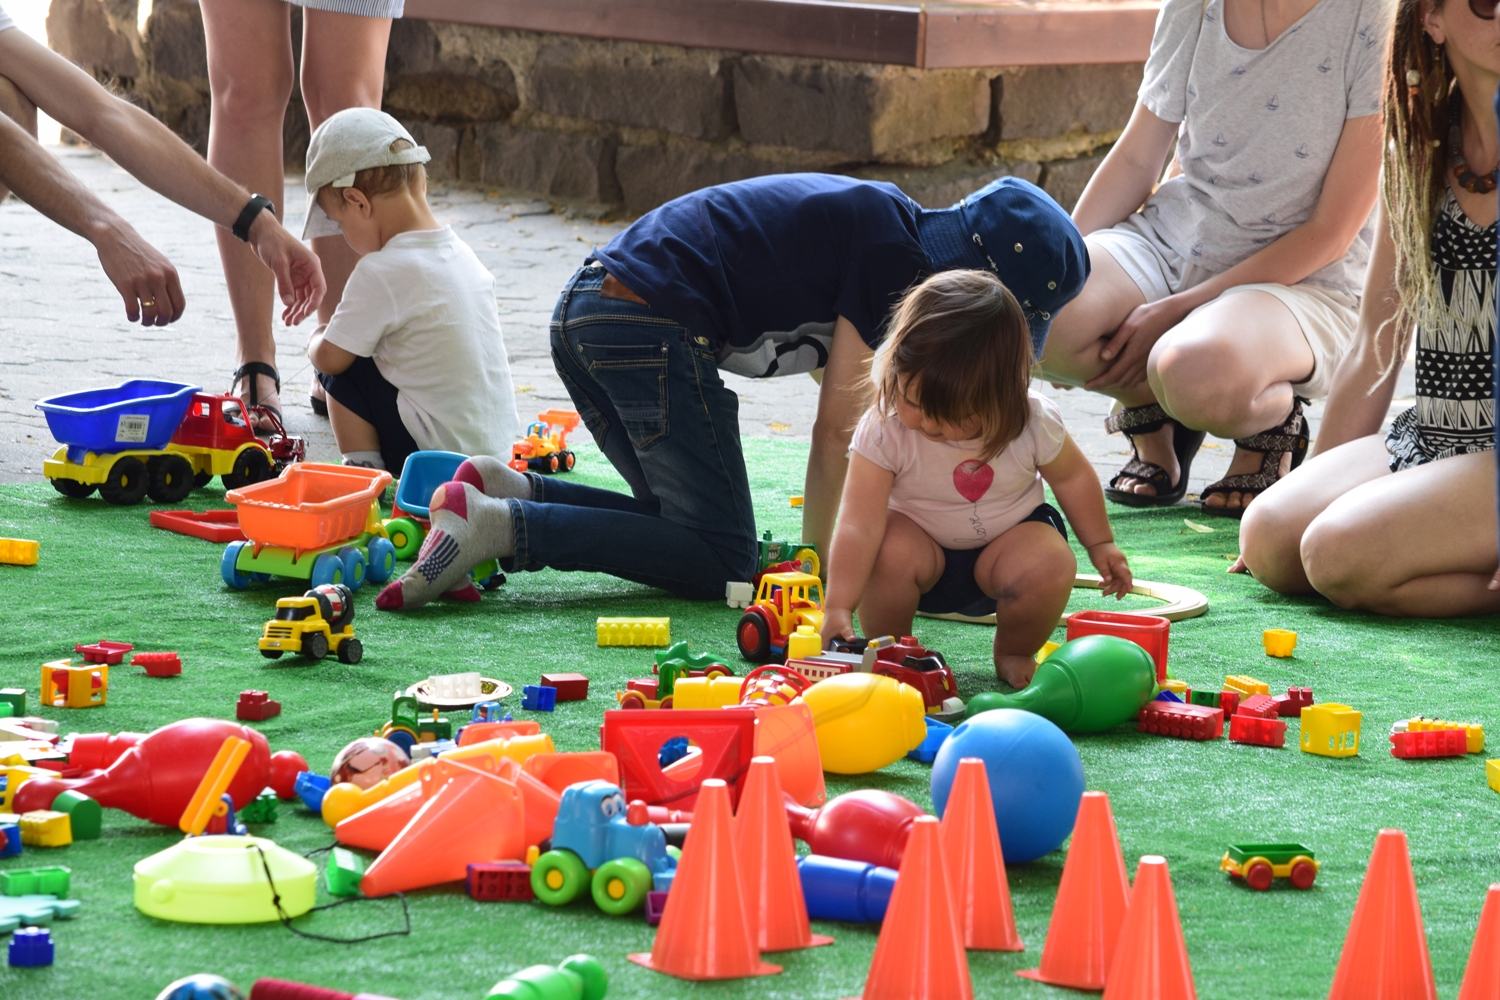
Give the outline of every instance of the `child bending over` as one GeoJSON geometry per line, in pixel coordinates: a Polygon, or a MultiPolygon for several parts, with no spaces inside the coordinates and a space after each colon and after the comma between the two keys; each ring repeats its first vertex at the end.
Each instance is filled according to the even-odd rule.
{"type": "Polygon", "coordinates": [[[341,233],[360,256],[333,317],[311,337],[307,352],[327,393],[331,424],[345,463],[388,469],[398,475],[407,456],[417,449],[441,449],[468,455],[508,455],[519,430],[513,385],[497,313],[493,277],[451,228],[437,223],[426,201],[425,163],[430,156],[393,117],[373,109],[353,107],[325,120],[310,140],[306,178],[310,195],[306,236],[341,233]]]}
{"type": "Polygon", "coordinates": [[[910,634],[915,611],[997,616],[993,652],[997,676],[1015,688],[1027,685],[1035,669],[1033,655],[1051,635],[1069,598],[1077,567],[1061,514],[1044,501],[1043,480],[1052,489],[1103,581],[1103,593],[1124,596],[1133,582],[1126,558],[1114,542],[1097,476],[1065,428],[1054,403],[1029,391],[1032,350],[1025,315],[1012,293],[988,271],[960,270],[935,274],[909,292],[893,316],[890,337],[874,361],[875,402],[858,423],[831,550],[823,638],[852,637],[855,608],[866,636],[910,634]]]}

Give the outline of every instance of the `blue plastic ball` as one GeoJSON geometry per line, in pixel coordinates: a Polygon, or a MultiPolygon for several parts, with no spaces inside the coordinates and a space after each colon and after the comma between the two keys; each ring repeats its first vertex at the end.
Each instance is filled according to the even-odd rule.
{"type": "Polygon", "coordinates": [[[1084,788],[1083,766],[1076,748],[1059,727],[1043,717],[1017,709],[995,709],[960,723],[938,752],[932,768],[931,793],[936,813],[942,817],[960,759],[967,757],[981,758],[985,763],[1003,854],[1007,864],[1026,863],[1057,849],[1072,832],[1084,788]]]}
{"type": "Polygon", "coordinates": [[[158,994],[156,1000],[245,1000],[244,995],[238,987],[224,978],[214,975],[201,973],[182,978],[170,984],[158,994]]]}

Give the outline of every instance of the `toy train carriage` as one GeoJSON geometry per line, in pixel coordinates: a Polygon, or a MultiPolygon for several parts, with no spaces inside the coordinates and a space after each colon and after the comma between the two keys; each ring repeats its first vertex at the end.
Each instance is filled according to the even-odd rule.
{"type": "Polygon", "coordinates": [[[1269,889],[1274,878],[1287,878],[1298,889],[1308,889],[1313,885],[1320,867],[1311,850],[1299,843],[1251,843],[1231,845],[1221,860],[1221,870],[1228,872],[1232,878],[1243,879],[1246,884],[1255,890],[1262,891],[1269,889]]]}

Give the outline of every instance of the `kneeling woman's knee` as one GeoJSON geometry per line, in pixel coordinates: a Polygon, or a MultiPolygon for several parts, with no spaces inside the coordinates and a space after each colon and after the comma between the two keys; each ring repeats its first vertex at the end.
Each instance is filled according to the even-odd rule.
{"type": "Polygon", "coordinates": [[[1292,593],[1305,589],[1306,585],[1302,569],[1301,548],[1304,525],[1302,520],[1276,502],[1277,498],[1269,492],[1257,498],[1244,514],[1240,530],[1240,554],[1246,566],[1257,581],[1271,590],[1281,593],[1292,593]]]}
{"type": "Polygon", "coordinates": [[[1338,519],[1321,515],[1312,521],[1303,535],[1300,546],[1301,564],[1313,589],[1340,607],[1351,610],[1369,608],[1375,590],[1379,585],[1378,549],[1362,532],[1338,519]]]}

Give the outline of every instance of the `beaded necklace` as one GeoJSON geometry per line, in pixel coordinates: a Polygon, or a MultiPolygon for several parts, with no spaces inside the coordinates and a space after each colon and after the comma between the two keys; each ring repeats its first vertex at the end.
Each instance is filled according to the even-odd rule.
{"type": "Polygon", "coordinates": [[[1449,165],[1458,184],[1471,193],[1478,194],[1488,194],[1496,191],[1500,176],[1500,165],[1483,175],[1477,174],[1469,167],[1463,153],[1463,144],[1460,117],[1462,104],[1458,90],[1454,91],[1450,99],[1453,107],[1448,136],[1449,165]]]}

